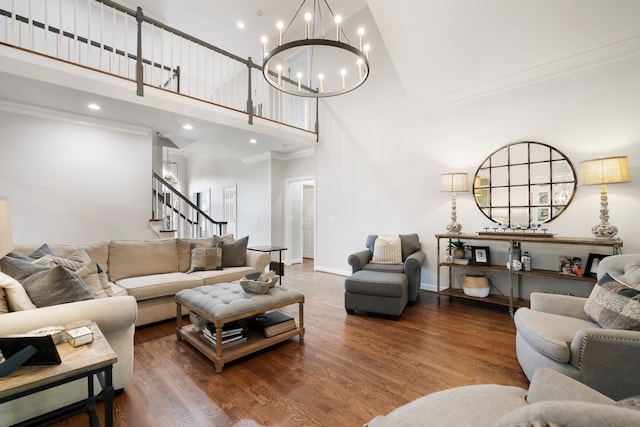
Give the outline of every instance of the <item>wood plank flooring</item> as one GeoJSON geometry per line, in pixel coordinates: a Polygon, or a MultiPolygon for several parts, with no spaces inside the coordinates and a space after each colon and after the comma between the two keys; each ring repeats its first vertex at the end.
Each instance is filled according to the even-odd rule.
{"type": "MultiPolygon", "coordinates": [[[[383,414],[422,395],[447,388],[471,384],[494,383],[527,387],[529,383],[520,368],[515,355],[515,327],[506,309],[443,298],[439,305],[434,293],[420,291],[418,302],[406,308],[398,322],[381,316],[347,315],[343,306],[344,277],[313,271],[311,260],[287,268],[283,286],[301,289],[305,294],[305,339],[301,345],[296,338],[227,365],[221,374],[216,374],[213,364],[187,344],[176,341],[174,321],[139,328],[136,332],[134,377],[132,383],[114,399],[114,417],[116,426],[359,426],[379,414],[383,414]]],[[[87,426],[88,416],[79,415],[54,426],[87,426]]],[[[282,310],[296,316],[297,305],[282,310]]]]}

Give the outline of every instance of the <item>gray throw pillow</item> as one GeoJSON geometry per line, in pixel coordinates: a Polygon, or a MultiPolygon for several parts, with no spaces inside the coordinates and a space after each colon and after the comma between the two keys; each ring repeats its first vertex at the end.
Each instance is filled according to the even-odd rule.
{"type": "Polygon", "coordinates": [[[378,235],[369,235],[367,238],[366,245],[365,243],[366,248],[370,250],[371,254],[372,253],[374,252],[375,244],[376,239],[377,241],[378,235]]]}
{"type": "Polygon", "coordinates": [[[419,240],[418,234],[406,234],[404,235],[400,235],[401,242],[402,248],[402,261],[406,260],[407,257],[416,252],[422,249],[419,240]]]}
{"type": "Polygon", "coordinates": [[[237,239],[232,243],[228,243],[218,236],[214,236],[213,246],[218,246],[222,243],[222,268],[231,267],[246,266],[246,251],[247,249],[249,236],[237,239]]]}
{"type": "Polygon", "coordinates": [[[83,280],[74,272],[62,266],[57,266],[45,271],[40,271],[28,277],[21,282],[26,291],[33,303],[38,307],[50,306],[78,301],[94,299],[94,295],[83,280]]]}
{"type": "Polygon", "coordinates": [[[44,266],[33,263],[33,259],[28,258],[31,261],[27,261],[21,258],[10,257],[6,256],[0,260],[0,270],[4,273],[14,278],[19,282],[21,282],[28,277],[38,272],[49,270],[49,266],[44,266]]]}
{"type": "Polygon", "coordinates": [[[37,250],[28,255],[30,256],[29,257],[33,259],[37,259],[41,258],[46,255],[54,255],[48,244],[44,243],[44,244],[40,246],[37,250]]]}
{"type": "Polygon", "coordinates": [[[5,256],[9,257],[16,258],[26,261],[30,262],[34,260],[32,259],[27,256],[15,251],[12,251],[5,256]]]}

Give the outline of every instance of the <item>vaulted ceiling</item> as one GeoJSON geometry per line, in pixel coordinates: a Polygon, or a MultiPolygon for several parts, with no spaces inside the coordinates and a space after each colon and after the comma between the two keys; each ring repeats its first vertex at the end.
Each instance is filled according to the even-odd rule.
{"type": "MultiPolygon", "coordinates": [[[[407,0],[393,2],[388,0],[327,0],[333,10],[348,19],[368,6],[371,13],[357,16],[372,16],[373,21],[361,23],[382,41],[383,46],[372,46],[372,73],[376,73],[376,50],[387,50],[396,74],[388,78],[397,78],[409,101],[419,110],[441,107],[564,73],[640,52],[640,0],[407,0]]],[[[274,36],[276,20],[288,22],[301,4],[300,0],[119,0],[121,4],[134,9],[139,5],[147,16],[202,39],[242,57],[258,57],[260,50],[259,38],[264,34],[274,36]],[[238,27],[239,21],[244,24],[243,30],[238,27]]],[[[193,134],[184,138],[210,139],[213,132],[224,132],[224,141],[240,137],[244,143],[251,135],[251,131],[218,128],[211,125],[197,135],[193,134]]],[[[239,150],[233,154],[239,157],[252,157],[265,150],[287,152],[276,135],[267,144],[239,150]]],[[[155,120],[159,126],[178,121],[176,117],[158,114],[155,120]]],[[[11,99],[10,83],[0,83],[0,98],[11,99]]],[[[142,110],[137,109],[141,125],[153,126],[142,110]]],[[[115,110],[132,118],[122,107],[115,110]]],[[[112,119],[120,119],[115,111],[112,119]]],[[[314,0],[307,0],[310,8],[314,0]]]]}

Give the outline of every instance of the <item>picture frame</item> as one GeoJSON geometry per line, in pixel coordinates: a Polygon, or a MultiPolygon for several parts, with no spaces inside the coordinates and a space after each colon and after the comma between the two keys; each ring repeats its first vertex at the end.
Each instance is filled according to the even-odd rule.
{"type": "Polygon", "coordinates": [[[579,277],[583,277],[584,273],[582,265],[582,259],[577,256],[559,256],[559,273],[565,275],[575,276],[579,277]]]}
{"type": "Polygon", "coordinates": [[[586,267],[584,271],[584,275],[595,278],[597,277],[597,271],[599,264],[600,260],[610,255],[603,254],[589,253],[587,262],[586,267]]]}
{"type": "Polygon", "coordinates": [[[537,218],[539,222],[544,222],[549,220],[550,212],[549,208],[547,207],[541,207],[543,208],[538,208],[538,218],[537,218]]]}
{"type": "Polygon", "coordinates": [[[486,246],[471,246],[471,252],[472,256],[471,260],[471,264],[478,265],[490,265],[490,247],[486,246]]]}

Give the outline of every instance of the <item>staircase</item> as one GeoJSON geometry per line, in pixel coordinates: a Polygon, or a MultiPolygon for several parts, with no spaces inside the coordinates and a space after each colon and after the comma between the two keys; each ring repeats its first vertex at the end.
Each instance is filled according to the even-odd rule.
{"type": "Polygon", "coordinates": [[[162,238],[199,238],[211,236],[215,234],[220,235],[225,234],[227,222],[214,220],[159,175],[153,172],[152,177],[152,218],[149,226],[162,238]]]}

